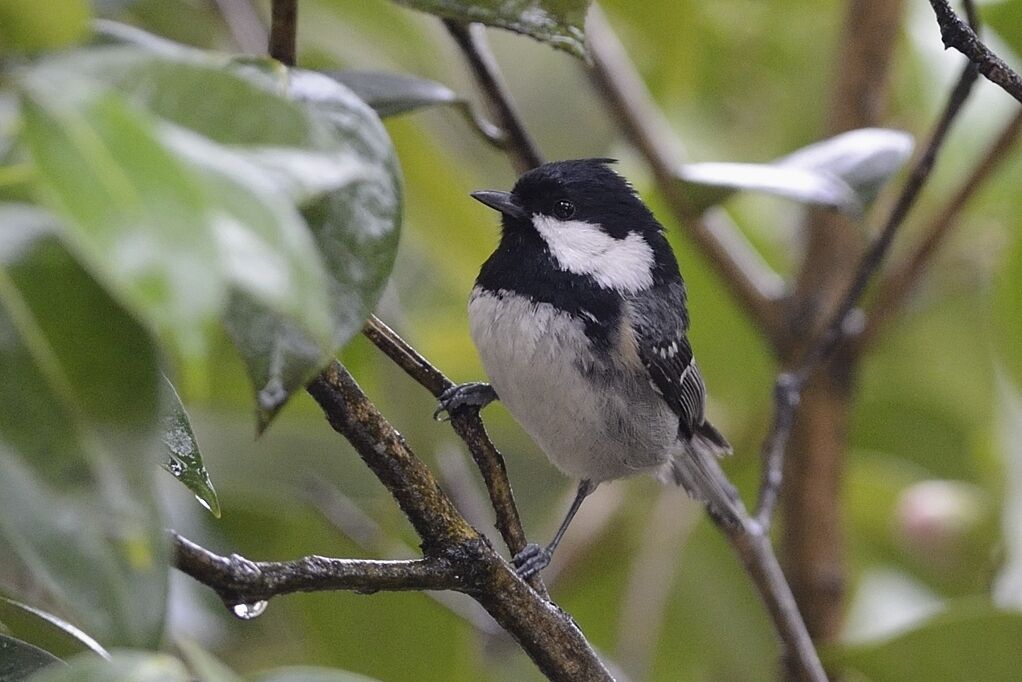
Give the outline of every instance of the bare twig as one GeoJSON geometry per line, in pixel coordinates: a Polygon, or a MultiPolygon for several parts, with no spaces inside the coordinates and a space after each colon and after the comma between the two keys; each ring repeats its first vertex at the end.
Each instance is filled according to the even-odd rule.
{"type": "Polygon", "coordinates": [[[233,39],[241,51],[252,54],[260,54],[268,43],[267,31],[255,8],[250,0],[213,0],[233,39]]]}
{"type": "Polygon", "coordinates": [[[718,522],[718,527],[727,536],[746,569],[764,602],[781,639],[785,645],[785,666],[797,679],[812,682],[826,682],[827,678],[794,597],[776,558],[766,529],[750,519],[739,530],[718,522]]]}
{"type": "Polygon", "coordinates": [[[287,66],[294,66],[296,62],[297,0],[271,0],[271,23],[268,52],[270,56],[287,66]]]}
{"type": "Polygon", "coordinates": [[[784,453],[790,436],[796,410],[802,390],[815,369],[846,337],[853,336],[863,328],[861,314],[855,308],[871,279],[882,263],[893,239],[915,202],[930,173],[952,123],[966,100],[976,79],[975,68],[971,65],[964,70],[931,134],[928,143],[913,165],[911,172],[881,231],[860,259],[851,282],[822,332],[797,363],[792,371],[778,377],[775,392],[775,411],[771,430],[764,442],[761,452],[763,470],[755,518],[765,529],[769,528],[782,479],[784,453]]]}
{"type": "Polygon", "coordinates": [[[946,48],[954,48],[967,57],[987,79],[999,86],[1017,100],[1022,103],[1022,77],[1012,69],[980,40],[975,31],[958,17],[951,8],[948,0],[929,0],[941,30],[942,41],[946,48]]]}
{"type": "Polygon", "coordinates": [[[337,559],[318,556],[308,556],[294,561],[274,562],[254,562],[235,554],[227,557],[216,554],[174,533],[175,567],[212,588],[228,606],[252,603],[295,592],[342,590],[370,593],[383,590],[465,590],[469,587],[462,573],[445,557],[432,557],[420,560],[392,561],[337,559]]]}
{"type": "Polygon", "coordinates": [[[780,279],[761,259],[747,257],[754,250],[741,233],[728,224],[718,221],[710,225],[695,212],[682,191],[675,172],[684,156],[680,144],[654,103],[640,76],[599,7],[594,4],[589,13],[587,23],[587,42],[592,61],[591,75],[596,86],[609,105],[627,135],[649,164],[660,191],[676,217],[721,276],[735,298],[747,311],[752,319],[772,338],[779,326],[775,302],[782,292],[779,286],[780,279]]]}
{"type": "MultiPolygon", "coordinates": [[[[451,422],[455,431],[467,445],[484,479],[496,517],[496,525],[512,556],[519,553],[527,543],[502,456],[489,438],[477,411],[464,410],[452,416],[451,422]]],[[[454,384],[433,366],[395,332],[375,316],[370,317],[363,332],[372,342],[408,374],[436,397],[454,384]]],[[[537,574],[530,579],[530,584],[542,594],[546,594],[542,581],[537,574]]]]}
{"type": "Polygon", "coordinates": [[[444,23],[453,38],[466,57],[477,83],[484,94],[495,118],[507,136],[505,148],[517,172],[522,173],[543,163],[542,158],[532,140],[525,129],[512,103],[494,57],[487,44],[482,26],[478,24],[467,25],[454,20],[446,19],[444,23]]]}
{"type": "Polygon", "coordinates": [[[958,222],[959,215],[978,190],[1007,157],[1022,133],[1022,110],[1006,126],[990,146],[959,189],[939,212],[920,241],[909,256],[879,283],[876,301],[871,307],[866,327],[857,342],[862,347],[869,345],[886,325],[897,311],[901,309],[939,250],[958,222]]]}

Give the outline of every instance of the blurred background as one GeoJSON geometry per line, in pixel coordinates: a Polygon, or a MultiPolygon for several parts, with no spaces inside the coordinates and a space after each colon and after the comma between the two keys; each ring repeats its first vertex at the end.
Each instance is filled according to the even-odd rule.
{"type": "MultiPolygon", "coordinates": [[[[978,193],[906,311],[864,360],[855,394],[842,499],[850,576],[841,641],[823,652],[869,679],[975,679],[975,656],[996,661],[1008,680],[1022,662],[1022,554],[1022,324],[1022,156],[1015,154],[978,193]],[[962,647],[961,669],[925,667],[950,646],[962,647]]],[[[639,478],[602,486],[583,508],[545,578],[552,594],[611,663],[633,680],[774,680],[779,647],[762,606],[726,543],[682,492],[639,478]]],[[[601,4],[693,161],[768,161],[822,138],[846,3],[780,1],[608,0],[601,4]]],[[[270,560],[314,554],[351,557],[416,557],[415,535],[391,499],[307,396],[297,396],[264,436],[255,439],[249,386],[238,358],[225,346],[209,386],[186,399],[209,471],[219,491],[224,517],[216,521],[168,476],[163,487],[175,529],[217,551],[270,560]]],[[[171,630],[195,638],[240,672],[299,662],[340,667],[384,680],[540,680],[533,665],[470,600],[459,595],[322,593],[277,598],[260,619],[236,621],[209,590],[173,574],[171,630]]],[[[622,138],[576,59],[523,37],[490,29],[489,38],[527,127],[547,159],[612,156],[668,228],[690,291],[691,337],[710,392],[709,414],[736,447],[726,468],[751,502],[759,479],[758,447],[771,417],[771,388],[777,368],[771,351],[670,217],[642,161],[622,138]]],[[[479,266],[496,244],[498,229],[493,213],[467,197],[470,190],[510,188],[516,178],[505,155],[484,143],[454,111],[435,109],[386,120],[404,172],[406,205],[399,259],[377,314],[456,382],[484,377],[466,328],[466,299],[479,266]]],[[[304,67],[398,71],[435,80],[475,99],[465,62],[438,20],[383,0],[301,0],[297,62],[304,67]]],[[[474,526],[495,536],[483,488],[462,444],[448,426],[432,421],[433,399],[359,336],[341,357],[368,393],[436,472],[474,526]]],[[[964,61],[958,53],[944,52],[929,4],[914,0],[903,7],[883,124],[924,139],[964,61]]],[[[1019,104],[982,79],[957,123],[924,195],[894,247],[893,259],[922,231],[1019,104]]],[[[493,440],[504,453],[528,536],[545,542],[560,520],[574,490],[497,404],[484,412],[493,440]]],[[[188,44],[237,52],[216,2],[199,0],[105,0],[106,15],[188,44]]],[[[724,208],[775,269],[786,276],[800,260],[803,208],[782,199],[742,194],[724,208]]],[[[1017,68],[1022,47],[1022,1],[1010,0],[981,6],[995,24],[984,37],[1017,68]]],[[[900,183],[898,177],[861,226],[872,230],[900,183]]]]}

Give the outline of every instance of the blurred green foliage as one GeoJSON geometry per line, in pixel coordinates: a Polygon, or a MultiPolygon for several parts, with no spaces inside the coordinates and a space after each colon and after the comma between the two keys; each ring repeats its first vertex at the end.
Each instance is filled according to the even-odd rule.
{"type": "MultiPolygon", "coordinates": [[[[1005,433],[1019,433],[1020,411],[1003,407],[1022,386],[1022,160],[1016,153],[977,195],[904,314],[865,359],[852,417],[845,503],[851,572],[849,647],[826,652],[829,661],[848,668],[850,680],[1014,680],[1022,660],[1018,611],[1022,596],[1006,589],[992,595],[1011,550],[1005,529],[1017,529],[1021,487],[1008,478],[1022,451],[1005,433]],[[898,575],[896,593],[879,591],[876,572],[898,575]],[[938,612],[895,607],[915,600],[938,612]]],[[[778,646],[762,607],[726,544],[681,493],[640,478],[602,487],[586,505],[553,568],[552,593],[602,653],[634,680],[774,680],[778,646]]],[[[256,441],[247,368],[223,333],[213,331],[204,371],[188,379],[183,396],[224,513],[210,518],[169,475],[158,479],[169,525],[216,550],[261,559],[286,559],[310,553],[351,557],[415,556],[416,537],[389,497],[306,396],[298,395],[256,441]],[[311,475],[326,480],[378,524],[372,543],[357,542],[327,521],[308,483],[311,475]]],[[[777,1],[611,0],[601,3],[693,161],[767,162],[820,139],[846,3],[777,1]]],[[[336,667],[388,681],[531,680],[540,675],[514,644],[423,594],[311,594],[275,599],[261,618],[238,622],[207,589],[174,574],[163,647],[175,651],[181,638],[197,642],[242,675],[289,664],[336,667]]],[[[758,481],[757,447],[768,423],[774,363],[769,350],[664,208],[639,157],[625,145],[575,58],[521,36],[490,30],[489,37],[527,125],[547,158],[612,156],[667,225],[689,287],[693,342],[711,393],[709,411],[737,449],[725,465],[749,500],[758,481]]],[[[466,197],[473,189],[510,187],[515,177],[504,155],[487,144],[464,118],[445,106],[385,119],[404,180],[403,233],[378,314],[455,381],[483,376],[467,333],[465,301],[479,265],[497,242],[497,225],[491,213],[466,197]]],[[[436,81],[474,100],[470,76],[438,20],[385,0],[301,0],[298,63],[309,68],[395,71],[436,81]]],[[[448,427],[431,422],[432,399],[358,336],[345,348],[342,360],[420,455],[432,465],[475,526],[492,533],[492,522],[471,464],[448,427]]],[[[938,29],[925,2],[906,6],[884,125],[924,138],[962,58],[942,50],[938,29]]],[[[83,10],[41,13],[18,25],[3,20],[12,2],[0,2],[0,201],[24,201],[39,196],[22,150],[4,141],[18,131],[9,86],[28,54],[69,44],[83,34],[83,10]]],[[[955,128],[926,191],[895,246],[894,260],[915,241],[1018,105],[982,81],[955,128]]],[[[564,510],[572,483],[555,471],[498,404],[485,413],[491,434],[504,453],[529,537],[546,538],[564,510]]],[[[216,3],[193,0],[97,2],[94,11],[188,45],[230,53],[236,50],[216,3]]],[[[778,198],[736,194],[724,206],[771,265],[786,275],[799,260],[801,208],[778,198]]],[[[54,339],[101,359],[111,333],[140,334],[134,361],[152,360],[153,344],[117,312],[104,312],[96,330],[54,339]]],[[[1022,0],[983,3],[998,49],[1017,69],[1022,0]]],[[[96,625],[73,600],[34,595],[106,644],[140,644],[96,625]]],[[[96,282],[77,270],[82,286],[66,295],[66,324],[85,329],[98,313],[82,298],[96,282]]],[[[120,376],[114,387],[99,382],[83,406],[103,405],[132,377],[85,363],[69,376],[120,376]]],[[[51,462],[34,473],[79,491],[91,485],[88,468],[62,469],[51,462]]],[[[0,422],[28,413],[33,404],[8,398],[0,422]]],[[[130,112],[149,136],[159,111],[130,112]]],[[[218,115],[225,135],[254,125],[218,115]]],[[[31,643],[31,629],[6,620],[9,633],[31,643]]],[[[14,491],[0,497],[0,517],[11,517],[14,491]]],[[[0,261],[13,252],[3,235],[12,222],[0,224],[0,261]]],[[[185,97],[180,115],[204,114],[185,97]]],[[[864,217],[864,230],[877,223],[877,210],[864,217]]],[[[890,188],[877,199],[879,212],[891,199],[890,188]]],[[[175,662],[164,660],[170,675],[184,675],[175,662]]],[[[72,509],[63,496],[48,508],[72,509]]],[[[455,594],[458,610],[472,602],[455,594]]]]}

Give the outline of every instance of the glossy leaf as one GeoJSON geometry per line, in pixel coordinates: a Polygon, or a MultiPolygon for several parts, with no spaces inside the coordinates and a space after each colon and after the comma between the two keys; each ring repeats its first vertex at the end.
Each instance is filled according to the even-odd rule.
{"type": "Polygon", "coordinates": [[[0,621],[13,635],[30,642],[59,657],[66,657],[89,650],[105,659],[110,655],[98,642],[86,633],[69,622],[51,613],[11,599],[0,597],[0,621]]]}
{"type": "Polygon", "coordinates": [[[89,0],[38,0],[31,2],[20,0],[0,0],[0,52],[11,50],[35,51],[58,48],[79,41],[86,36],[91,12],[89,0]]]}
{"type": "MultiPolygon", "coordinates": [[[[72,74],[128,97],[131,113],[147,116],[152,146],[168,158],[164,176],[177,167],[183,180],[197,185],[189,194],[193,207],[161,212],[170,223],[187,220],[189,227],[163,226],[182,243],[181,258],[161,258],[168,269],[185,263],[198,276],[173,279],[159,290],[173,292],[170,309],[190,314],[178,324],[157,326],[164,336],[181,328],[192,332],[186,343],[173,339],[181,355],[199,357],[210,322],[221,314],[246,363],[255,386],[261,427],[326,361],[334,349],[348,340],[358,329],[378,296],[393,260],[400,206],[398,172],[391,145],[376,115],[348,91],[324,76],[254,68],[183,47],[146,50],[110,45],[78,53],[73,59],[49,67],[66,80],[72,74]],[[300,103],[287,100],[288,86],[311,81],[300,103]],[[324,260],[330,268],[329,278],[323,271],[324,260]],[[198,252],[190,261],[188,247],[198,252]]],[[[186,201],[169,181],[164,202],[186,201]]],[[[140,308],[163,310],[167,301],[147,301],[140,308]]]]}
{"type": "Polygon", "coordinates": [[[779,166],[823,173],[840,179],[854,190],[860,204],[864,206],[872,202],[883,185],[901,169],[913,151],[915,139],[909,134],[901,131],[877,128],[863,128],[840,134],[828,139],[805,147],[775,162],[779,166]]]}
{"type": "Polygon", "coordinates": [[[881,643],[852,647],[825,657],[834,667],[857,672],[868,679],[881,680],[1012,680],[1018,677],[1018,644],[1022,639],[1022,614],[1002,611],[984,605],[959,605],[916,628],[881,643]]]}
{"type": "Polygon", "coordinates": [[[24,641],[0,634],[0,680],[7,682],[20,682],[27,679],[35,673],[53,664],[62,665],[59,659],[45,651],[24,641]]]}
{"type": "Polygon", "coordinates": [[[715,162],[684,164],[678,171],[678,178],[689,186],[689,191],[701,209],[720,202],[729,195],[732,189],[755,191],[778,195],[804,203],[825,206],[853,214],[861,211],[861,204],[853,189],[841,179],[825,173],[793,167],[787,168],[779,165],[715,162]],[[707,192],[699,186],[709,186],[715,191],[707,192]]]}
{"type": "Polygon", "coordinates": [[[686,184],[691,200],[701,210],[724,200],[732,190],[752,190],[782,196],[803,203],[833,208],[851,215],[858,215],[876,196],[882,186],[903,166],[913,149],[913,138],[906,133],[893,130],[869,128],[851,131],[803,148],[787,156],[767,164],[727,163],[703,163],[685,164],[678,170],[678,177],[686,184]]]}
{"type": "Polygon", "coordinates": [[[466,22],[476,22],[524,34],[580,57],[585,56],[584,37],[584,23],[590,0],[394,0],[400,4],[443,17],[466,22]]]}
{"type": "Polygon", "coordinates": [[[163,624],[167,580],[166,541],[151,485],[158,454],[156,427],[158,375],[156,350],[142,328],[72,259],[55,237],[54,219],[31,206],[0,206],[0,338],[3,349],[0,362],[0,492],[4,513],[0,515],[0,578],[32,587],[31,593],[60,610],[61,614],[105,643],[151,646],[159,639],[163,624]]]}
{"type": "Polygon", "coordinates": [[[433,106],[453,106],[479,134],[492,143],[499,146],[504,143],[504,133],[495,125],[476,112],[471,103],[441,83],[404,74],[387,72],[346,70],[342,71],[327,71],[323,73],[344,85],[382,117],[394,116],[433,106]]]}
{"type": "Polygon", "coordinates": [[[170,381],[164,377],[161,407],[161,419],[162,441],[166,449],[168,460],[161,465],[192,492],[201,505],[211,512],[218,519],[222,513],[217,495],[203,462],[200,450],[187,413],[176,390],[170,381]]]}
{"type": "Polygon", "coordinates": [[[30,682],[191,682],[192,678],[181,662],[173,657],[163,654],[124,650],[115,652],[111,660],[106,660],[90,655],[82,655],[68,661],[68,665],[50,669],[33,677],[30,682]]]}

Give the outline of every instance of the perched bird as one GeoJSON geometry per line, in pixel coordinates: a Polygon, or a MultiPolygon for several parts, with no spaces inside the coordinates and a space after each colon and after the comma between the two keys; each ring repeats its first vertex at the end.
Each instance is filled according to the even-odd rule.
{"type": "Polygon", "coordinates": [[[704,418],[705,388],[686,334],[689,327],[685,286],[662,227],[625,179],[609,168],[610,159],[582,159],[545,164],[522,175],[512,191],[478,191],[471,196],[502,214],[502,233],[498,247],[482,266],[468,306],[471,334],[491,383],[462,384],[441,395],[438,412],[483,406],[498,398],[560,471],[579,480],[577,495],[561,527],[546,549],[531,544],[512,560],[523,579],[544,568],[583,500],[602,482],[647,471],[684,487],[691,496],[706,503],[710,513],[728,524],[739,525],[741,503],[717,464],[717,458],[732,451],[725,437],[704,418]]]}

